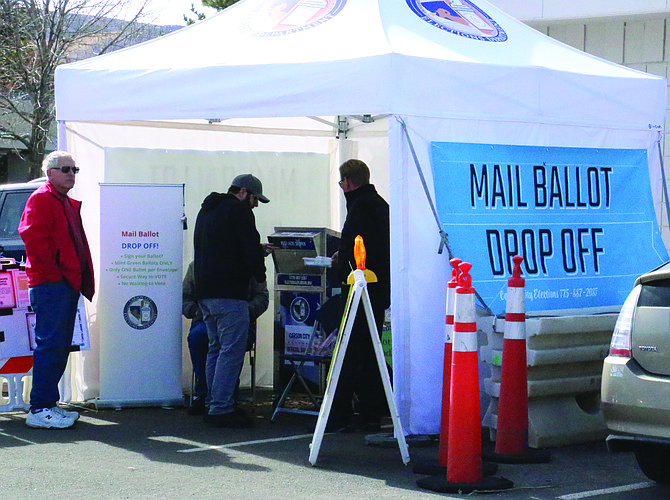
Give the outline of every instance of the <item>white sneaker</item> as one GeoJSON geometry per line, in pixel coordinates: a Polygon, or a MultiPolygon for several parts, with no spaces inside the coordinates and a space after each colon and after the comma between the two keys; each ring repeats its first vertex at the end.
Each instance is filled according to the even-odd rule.
{"type": "Polygon", "coordinates": [[[52,408],[46,408],[36,413],[29,412],[26,421],[26,425],[33,428],[58,428],[60,429],[72,427],[75,423],[75,419],[64,416],[56,410],[57,406],[52,408]]]}
{"type": "Polygon", "coordinates": [[[63,408],[59,406],[56,406],[51,409],[63,416],[74,420],[78,420],[80,416],[78,412],[74,411],[70,411],[63,408]]]}

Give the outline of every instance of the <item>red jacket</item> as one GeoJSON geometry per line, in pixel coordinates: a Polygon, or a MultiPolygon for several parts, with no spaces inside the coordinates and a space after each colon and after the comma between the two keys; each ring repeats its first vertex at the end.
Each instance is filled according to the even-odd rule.
{"type": "MultiPolygon", "coordinates": [[[[19,232],[25,245],[27,259],[26,268],[28,286],[33,287],[46,282],[58,282],[64,277],[72,287],[90,300],[92,299],[94,287],[93,280],[93,266],[88,243],[82,228],[83,252],[82,259],[85,259],[91,271],[89,280],[82,284],[82,263],[76,251],[71,232],[61,199],[61,195],[49,181],[43,186],[37,189],[28,199],[19,226],[19,232]]],[[[66,196],[81,224],[81,202],[66,196]]]]}

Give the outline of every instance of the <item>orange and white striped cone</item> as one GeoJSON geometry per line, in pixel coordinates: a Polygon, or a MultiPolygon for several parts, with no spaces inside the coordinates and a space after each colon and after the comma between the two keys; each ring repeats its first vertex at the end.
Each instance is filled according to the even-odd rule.
{"type": "Polygon", "coordinates": [[[503,478],[493,477],[484,477],[482,471],[480,410],[479,399],[479,377],[477,347],[478,347],[475,302],[475,292],[469,272],[472,264],[464,262],[459,265],[461,273],[458,277],[458,284],[455,295],[453,337],[449,415],[449,433],[446,477],[432,476],[418,480],[417,485],[434,491],[467,493],[477,490],[499,490],[512,488],[513,483],[503,478]]]}
{"type": "Polygon", "coordinates": [[[503,454],[521,454],[525,450],[528,427],[527,367],[526,358],[525,313],[525,280],[520,275],[520,264],[524,258],[518,255],[513,257],[515,264],[513,274],[508,281],[503,350],[503,359],[501,375],[501,386],[498,413],[496,439],[496,453],[503,454]]]}
{"type": "Polygon", "coordinates": [[[457,258],[452,258],[450,262],[452,266],[452,277],[447,286],[446,309],[444,351],[443,375],[441,420],[438,461],[441,466],[446,467],[448,459],[449,412],[450,404],[451,369],[453,342],[454,310],[455,308],[455,291],[458,284],[457,278],[460,273],[459,267],[461,260],[457,258]]]}
{"type": "Polygon", "coordinates": [[[450,260],[452,267],[452,278],[447,284],[445,325],[444,332],[444,353],[443,366],[440,434],[438,459],[418,462],[413,466],[413,472],[417,474],[438,475],[446,475],[448,440],[449,404],[450,394],[451,367],[454,312],[455,290],[457,286],[457,277],[460,272],[458,266],[461,262],[459,258],[454,258],[450,260]]]}
{"type": "Polygon", "coordinates": [[[481,462],[481,436],[477,344],[477,334],[474,287],[472,286],[470,273],[471,264],[461,262],[455,301],[453,336],[454,340],[453,344],[450,398],[449,433],[450,439],[448,445],[447,480],[451,482],[473,483],[482,480],[481,462]]]}
{"type": "Polygon", "coordinates": [[[513,256],[514,266],[512,276],[508,280],[500,391],[496,432],[496,444],[494,453],[485,453],[484,457],[492,462],[509,463],[539,463],[548,462],[550,457],[548,452],[541,450],[531,450],[527,448],[528,413],[527,370],[525,322],[525,280],[521,276],[522,255],[513,256]]]}
{"type": "MultiPolygon", "coordinates": [[[[412,471],[417,474],[438,475],[446,475],[447,470],[448,452],[449,418],[452,354],[455,296],[455,291],[458,284],[457,279],[460,272],[459,265],[462,259],[454,258],[450,260],[452,267],[452,278],[447,284],[446,309],[444,347],[442,396],[440,435],[437,460],[422,461],[415,464],[412,471]]],[[[487,476],[495,474],[498,468],[497,464],[489,462],[482,462],[482,473],[487,476]]]]}

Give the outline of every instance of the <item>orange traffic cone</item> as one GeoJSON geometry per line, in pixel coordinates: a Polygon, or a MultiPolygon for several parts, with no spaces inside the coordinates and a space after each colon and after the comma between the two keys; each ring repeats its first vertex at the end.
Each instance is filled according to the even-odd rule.
{"type": "Polygon", "coordinates": [[[478,490],[499,490],[512,488],[513,483],[503,478],[495,477],[484,477],[482,469],[478,363],[477,348],[477,332],[475,302],[475,292],[470,274],[471,264],[464,262],[459,265],[460,272],[455,297],[449,414],[449,433],[446,477],[432,476],[418,480],[416,485],[440,492],[457,492],[466,493],[478,490]]]}
{"type": "Polygon", "coordinates": [[[477,335],[474,288],[472,286],[470,273],[471,263],[460,263],[461,273],[456,291],[454,318],[454,343],[453,347],[450,398],[449,433],[450,437],[448,449],[447,480],[451,482],[473,483],[482,480],[481,462],[481,437],[477,345],[477,335]]]}
{"type": "Polygon", "coordinates": [[[544,463],[550,460],[550,452],[543,450],[532,450],[527,448],[528,418],[528,405],[525,318],[525,280],[521,276],[521,263],[524,257],[517,255],[513,257],[514,265],[512,276],[508,280],[500,391],[496,432],[496,444],[494,453],[484,453],[484,457],[492,462],[507,463],[544,463]]]}
{"type": "MultiPolygon", "coordinates": [[[[414,465],[413,472],[417,474],[436,475],[446,475],[447,470],[448,450],[449,420],[452,352],[453,338],[455,292],[457,285],[457,279],[460,272],[459,265],[462,259],[454,258],[450,260],[452,267],[452,278],[447,284],[446,309],[444,344],[443,377],[440,434],[437,460],[421,461],[414,465]]],[[[497,464],[486,462],[482,462],[482,473],[487,476],[495,474],[498,468],[497,464]]]]}
{"type": "Polygon", "coordinates": [[[453,267],[452,274],[452,279],[448,282],[447,287],[444,353],[442,396],[442,406],[438,461],[441,466],[446,467],[448,454],[449,416],[452,354],[455,296],[455,292],[457,285],[457,279],[460,272],[458,267],[461,262],[457,257],[449,260],[453,267]]]}

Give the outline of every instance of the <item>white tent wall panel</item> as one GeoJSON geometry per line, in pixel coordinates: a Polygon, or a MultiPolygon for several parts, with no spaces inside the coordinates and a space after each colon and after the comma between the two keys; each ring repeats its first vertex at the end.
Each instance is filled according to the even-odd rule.
{"type": "MultiPolygon", "coordinates": [[[[71,134],[67,141],[69,151],[79,160],[78,164],[81,169],[71,195],[76,199],[83,200],[81,213],[86,234],[90,244],[95,276],[100,277],[100,245],[96,243],[100,241],[100,200],[99,179],[103,179],[105,151],[100,145],[93,141],[85,140],[79,136],[73,138],[71,134]]],[[[77,401],[84,401],[99,396],[99,363],[100,325],[97,313],[99,301],[99,295],[95,294],[92,302],[86,302],[91,350],[76,352],[77,363],[73,363],[72,371],[75,382],[72,388],[72,400],[77,401]]]]}
{"type": "MultiPolygon", "coordinates": [[[[100,234],[98,182],[185,184],[185,210],[189,227],[184,233],[184,270],[193,257],[193,230],[201,202],[212,191],[225,192],[236,174],[252,173],[262,179],[265,194],[272,200],[270,204],[262,204],[255,211],[257,225],[263,241],[278,226],[334,227],[331,223],[332,184],[339,191],[336,181],[329,182],[336,146],[334,139],[298,137],[298,147],[311,152],[286,151],[293,138],[285,136],[283,142],[267,135],[236,133],[214,133],[206,143],[208,150],[176,149],[188,147],[188,131],[173,129],[153,130],[141,127],[125,127],[108,124],[73,123],[69,125],[68,146],[82,167],[73,196],[87,198],[83,215],[93,254],[96,273],[99,277],[99,248],[100,234]],[[225,151],[216,149],[216,138],[222,148],[234,144],[243,145],[248,151],[225,151]],[[106,143],[119,144],[124,143],[143,147],[106,147],[106,143]],[[133,139],[124,137],[128,128],[135,132],[133,139]],[[272,142],[282,151],[268,151],[272,142]]],[[[259,320],[257,372],[257,386],[271,386],[273,382],[273,317],[274,305],[273,282],[274,270],[272,259],[266,260],[270,299],[269,309],[259,320]]],[[[96,314],[100,297],[96,296],[88,308],[92,349],[81,354],[84,359],[83,368],[77,377],[87,389],[74,395],[74,400],[83,400],[98,396],[98,350],[100,330],[96,314]]],[[[185,338],[191,321],[183,320],[182,378],[184,390],[190,389],[191,365],[185,338]]],[[[251,380],[247,363],[242,376],[243,386],[251,380]]],[[[366,152],[374,161],[385,161],[385,154],[378,160],[366,152]]],[[[135,223],[141,223],[141,215],[135,223]]]]}

